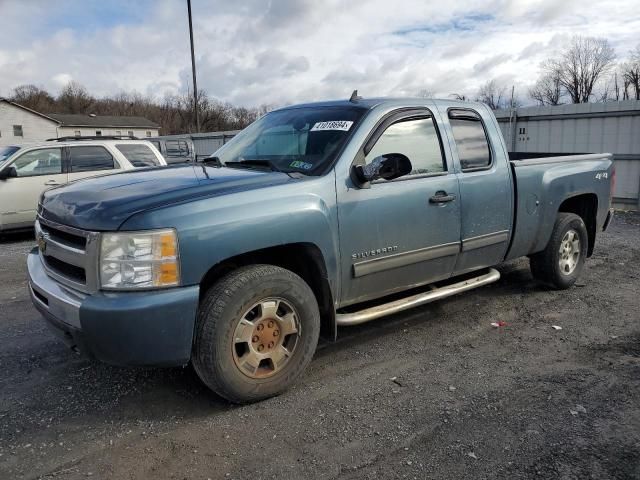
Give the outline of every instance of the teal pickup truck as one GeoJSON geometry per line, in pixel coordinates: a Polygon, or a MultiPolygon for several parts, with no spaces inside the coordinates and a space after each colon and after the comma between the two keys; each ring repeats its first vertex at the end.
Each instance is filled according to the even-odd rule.
{"type": "Polygon", "coordinates": [[[554,289],[571,288],[592,252],[597,234],[609,225],[614,167],[608,153],[510,161],[497,121],[484,104],[422,99],[363,99],[354,95],[350,100],[297,105],[273,111],[249,126],[204,163],[146,169],[81,181],[48,191],[40,199],[36,224],[37,246],[28,256],[29,287],[33,302],[56,332],[73,347],[106,362],[123,365],[172,366],[192,363],[203,383],[232,402],[251,402],[281,393],[299,377],[312,358],[320,336],[335,339],[338,327],[359,324],[497,281],[500,273],[491,267],[516,257],[529,256],[533,277],[554,289]]]}

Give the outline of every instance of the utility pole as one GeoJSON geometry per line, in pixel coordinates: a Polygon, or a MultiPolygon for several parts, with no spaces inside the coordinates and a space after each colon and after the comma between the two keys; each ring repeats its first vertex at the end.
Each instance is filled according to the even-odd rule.
{"type": "Polygon", "coordinates": [[[188,13],[189,31],[190,36],[191,56],[192,68],[193,84],[194,106],[194,111],[196,123],[196,133],[200,133],[200,125],[198,107],[198,94],[196,76],[196,70],[194,50],[193,28],[192,25],[191,0],[187,0],[188,13]]]}

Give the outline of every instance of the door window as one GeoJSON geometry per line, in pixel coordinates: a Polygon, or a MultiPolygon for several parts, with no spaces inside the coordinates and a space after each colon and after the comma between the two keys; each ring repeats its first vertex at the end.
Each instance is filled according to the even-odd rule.
{"type": "Polygon", "coordinates": [[[71,173],[92,171],[107,170],[116,168],[114,160],[112,156],[104,147],[98,146],[80,146],[69,148],[71,173]]]}
{"type": "Polygon", "coordinates": [[[488,168],[491,164],[491,154],[485,130],[481,120],[476,112],[465,110],[449,110],[449,116],[450,122],[454,137],[462,170],[472,170],[488,168]]]}
{"type": "Polygon", "coordinates": [[[370,163],[375,158],[382,155],[392,153],[400,153],[406,155],[412,163],[412,170],[410,175],[438,174],[446,171],[446,166],[443,157],[439,137],[432,117],[424,118],[411,118],[399,121],[389,126],[378,139],[365,158],[366,163],[370,163]]]}
{"type": "Polygon", "coordinates": [[[48,148],[44,149],[30,151],[17,158],[12,165],[15,169],[18,177],[27,177],[31,176],[61,174],[62,173],[61,148],[48,148]]]}

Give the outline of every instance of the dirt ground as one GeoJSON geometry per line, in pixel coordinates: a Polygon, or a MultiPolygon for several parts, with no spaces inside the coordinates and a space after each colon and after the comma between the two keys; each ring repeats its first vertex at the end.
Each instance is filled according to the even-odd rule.
{"type": "Polygon", "coordinates": [[[47,329],[27,297],[24,256],[33,242],[26,235],[0,240],[0,479],[159,478],[186,479],[375,479],[545,478],[584,479],[640,478],[640,215],[619,214],[607,233],[602,234],[580,282],[568,291],[549,291],[534,284],[525,259],[500,266],[502,278],[498,283],[400,315],[341,331],[338,343],[323,344],[301,382],[280,397],[249,406],[231,406],[203,387],[191,369],[123,369],[89,362],[67,350],[47,329]],[[507,322],[505,327],[491,327],[495,321],[507,322]]]}

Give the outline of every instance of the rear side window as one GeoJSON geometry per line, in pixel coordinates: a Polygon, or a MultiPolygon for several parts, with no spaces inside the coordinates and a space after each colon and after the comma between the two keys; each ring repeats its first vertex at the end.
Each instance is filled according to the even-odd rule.
{"type": "Polygon", "coordinates": [[[104,147],[98,146],[80,146],[76,147],[70,147],[69,149],[71,172],[82,172],[115,169],[115,163],[113,157],[104,147]]]}
{"type": "Polygon", "coordinates": [[[167,140],[166,145],[167,157],[187,157],[189,154],[189,148],[187,142],[185,141],[167,140]]]}
{"type": "Polygon", "coordinates": [[[435,174],[444,172],[445,168],[439,138],[432,117],[414,118],[402,120],[389,126],[382,134],[366,156],[365,160],[368,165],[376,157],[391,153],[402,153],[408,157],[412,165],[411,175],[435,174]]]}
{"type": "Polygon", "coordinates": [[[134,167],[148,167],[161,165],[152,150],[148,146],[141,144],[118,144],[116,147],[134,167]]]}
{"type": "Polygon", "coordinates": [[[487,168],[491,165],[491,154],[485,130],[479,115],[475,112],[466,110],[449,110],[449,117],[462,169],[467,170],[487,168]]]}
{"type": "Polygon", "coordinates": [[[159,152],[161,152],[161,145],[159,141],[150,141],[159,152]]]}

